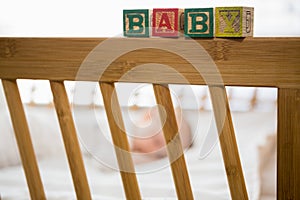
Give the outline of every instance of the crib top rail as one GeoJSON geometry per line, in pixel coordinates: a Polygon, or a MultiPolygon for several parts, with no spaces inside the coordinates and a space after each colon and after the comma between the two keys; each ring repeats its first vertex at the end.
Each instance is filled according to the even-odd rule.
{"type": "MultiPolygon", "coordinates": [[[[5,79],[27,79],[70,80],[99,81],[99,69],[104,63],[110,66],[102,75],[100,81],[107,82],[134,82],[165,83],[179,83],[183,84],[187,83],[174,75],[178,72],[186,78],[190,84],[207,84],[207,82],[199,73],[195,73],[195,69],[190,62],[175,53],[158,48],[140,48],[137,46],[128,49],[128,41],[133,46],[142,42],[158,43],[162,44],[166,41],[172,41],[171,46],[182,48],[188,39],[137,38],[133,39],[125,38],[0,38],[0,78],[5,79]],[[105,55],[101,52],[102,54],[93,60],[87,59],[92,50],[99,45],[103,44],[108,40],[113,41],[111,48],[106,48],[105,55]],[[136,66],[146,65],[154,62],[163,65],[171,66],[174,70],[167,70],[163,67],[159,67],[154,70],[135,70],[134,73],[129,73],[136,66]],[[117,49],[127,51],[120,54],[111,61],[106,55],[112,55],[117,49]],[[78,75],[83,63],[90,68],[79,75],[78,75]],[[121,77],[125,72],[129,72],[126,76],[121,77]]],[[[233,39],[217,38],[211,39],[200,39],[194,40],[204,48],[217,66],[225,85],[242,86],[266,86],[282,88],[299,88],[300,82],[300,58],[299,54],[300,50],[300,38],[257,38],[233,39]]],[[[204,70],[206,74],[206,78],[213,78],[216,74],[206,68],[204,70]]],[[[188,54],[196,53],[196,49],[191,48],[183,50],[188,54]]],[[[201,61],[201,54],[198,59],[201,61]]],[[[197,58],[194,62],[198,62],[197,58]]]]}

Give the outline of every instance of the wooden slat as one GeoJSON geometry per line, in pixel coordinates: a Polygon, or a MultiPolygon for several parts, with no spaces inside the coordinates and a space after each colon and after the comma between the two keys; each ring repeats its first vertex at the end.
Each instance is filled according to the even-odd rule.
{"type": "Polygon", "coordinates": [[[167,85],[163,85],[153,84],[154,91],[156,99],[158,105],[163,107],[165,111],[159,109],[160,118],[162,119],[166,118],[165,124],[163,124],[163,130],[164,136],[167,146],[168,157],[169,157],[173,177],[178,198],[178,199],[183,200],[188,200],[193,199],[193,196],[187,169],[184,156],[181,140],[179,134],[178,127],[171,97],[169,89],[167,85]]]}
{"type": "Polygon", "coordinates": [[[101,93],[102,91],[103,100],[107,116],[112,138],[114,145],[119,167],[125,193],[127,199],[141,199],[141,197],[134,166],[130,151],[128,140],[125,130],[124,121],[123,123],[122,115],[117,96],[115,92],[115,88],[114,83],[100,83],[101,93]]]}
{"type": "Polygon", "coordinates": [[[23,167],[26,177],[31,199],[46,199],[43,186],[40,175],[35,155],[25,114],[23,106],[21,100],[16,80],[2,80],[2,82],[6,98],[11,117],[12,122],[14,129],[16,139],[18,146],[23,167]]]}
{"type": "Polygon", "coordinates": [[[286,199],[293,200],[300,199],[300,192],[299,188],[300,182],[300,89],[286,89],[278,88],[278,121],[277,158],[277,199],[286,199]]]}
{"type": "Polygon", "coordinates": [[[85,170],[81,152],[77,136],[73,119],[71,112],[69,103],[65,88],[63,82],[50,81],[51,89],[53,94],[53,98],[57,114],[59,121],[64,143],[72,176],[75,189],[77,197],[77,199],[91,199],[91,195],[85,170]]]}
{"type": "MultiPolygon", "coordinates": [[[[167,46],[180,47],[184,47],[186,39],[168,39],[150,38],[140,39],[118,38],[113,39],[113,46],[105,48],[105,52],[99,52],[98,56],[88,62],[88,69],[78,77],[78,71],[82,63],[91,50],[99,44],[106,42],[107,38],[0,38],[0,78],[7,79],[27,78],[34,79],[67,80],[79,80],[99,81],[99,69],[108,63],[113,61],[110,56],[115,52],[127,48],[133,43],[137,44],[142,43],[149,46],[156,44],[167,46]]],[[[213,39],[197,39],[196,42],[202,46],[212,58],[217,65],[224,81],[225,85],[261,86],[288,87],[297,87],[300,83],[300,70],[299,66],[300,60],[300,38],[256,38],[234,39],[215,38],[213,39]]],[[[176,71],[180,72],[191,84],[207,84],[204,80],[192,67],[188,62],[181,57],[172,53],[153,48],[151,49],[142,49],[131,52],[121,56],[111,64],[111,70],[109,70],[103,75],[102,80],[106,82],[113,82],[118,81],[123,74],[138,65],[150,63],[160,63],[174,67],[176,71]]],[[[133,82],[176,83],[183,83],[184,81],[178,78],[174,72],[167,71],[163,68],[155,68],[155,70],[147,70],[131,73],[130,76],[123,77],[122,81],[133,82]]],[[[195,48],[187,49],[186,52],[196,52],[199,48],[195,48]]],[[[206,76],[213,77],[214,75],[208,68],[206,76]]],[[[195,63],[204,61],[199,53],[199,59],[195,59],[195,63]]]]}
{"type": "Polygon", "coordinates": [[[244,200],[248,199],[248,197],[244,178],[241,164],[239,156],[237,144],[236,140],[228,101],[225,86],[209,86],[212,104],[217,127],[219,134],[220,146],[221,146],[224,163],[232,199],[235,200],[244,200]]]}

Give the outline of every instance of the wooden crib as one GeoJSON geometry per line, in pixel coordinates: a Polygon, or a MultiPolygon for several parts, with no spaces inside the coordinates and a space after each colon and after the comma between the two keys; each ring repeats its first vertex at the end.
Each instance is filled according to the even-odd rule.
{"type": "MultiPolygon", "coordinates": [[[[170,66],[188,80],[189,84],[206,85],[207,81],[199,74],[187,60],[171,52],[153,48],[135,49],[111,60],[99,80],[96,63],[84,62],[94,67],[78,76],[79,71],[88,54],[99,44],[103,43],[108,38],[0,38],[0,75],[5,93],[30,194],[32,199],[46,199],[25,115],[16,80],[21,79],[44,79],[50,81],[55,106],[61,129],[70,168],[76,193],[78,199],[91,199],[92,197],[86,175],[85,169],[68,99],[64,85],[64,80],[81,81],[95,81],[99,82],[114,144],[119,165],[121,175],[125,194],[128,199],[142,199],[134,170],[134,166],[131,156],[117,149],[122,149],[129,152],[129,144],[125,131],[120,108],[117,97],[114,93],[114,82],[135,82],[152,83],[157,103],[163,106],[168,116],[163,128],[166,143],[173,141],[172,145],[168,145],[168,155],[178,199],[193,199],[193,194],[181,144],[175,117],[168,84],[188,84],[181,79],[176,78],[172,72],[157,68],[153,71],[149,70],[139,71],[126,76],[122,76],[137,66],[150,63],[158,63],[170,66]]],[[[225,86],[251,86],[274,87],[278,88],[278,116],[277,181],[277,199],[300,199],[300,171],[300,53],[300,38],[261,38],[227,39],[214,38],[216,39],[199,39],[195,41],[208,53],[218,68],[223,84],[217,83],[208,84],[216,120],[226,173],[232,199],[248,199],[247,193],[226,94],[225,86]]],[[[151,38],[141,39],[113,38],[115,44],[125,45],[127,41],[134,42],[148,41],[153,42],[159,39],[151,38]]],[[[186,41],[171,39],[173,44],[180,46],[186,41]]],[[[114,49],[107,49],[107,54],[111,53],[114,49]]],[[[196,49],[188,49],[190,54],[196,49]]],[[[210,72],[213,77],[216,72],[210,72]]]]}

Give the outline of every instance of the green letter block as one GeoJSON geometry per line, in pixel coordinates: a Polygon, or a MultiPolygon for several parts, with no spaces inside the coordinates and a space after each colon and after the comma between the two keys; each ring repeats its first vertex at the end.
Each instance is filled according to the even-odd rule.
{"type": "Polygon", "coordinates": [[[185,35],[191,37],[213,37],[214,35],[214,25],[213,12],[213,8],[193,8],[191,9],[185,9],[184,13],[185,17],[185,21],[184,25],[185,35]]]}
{"type": "Polygon", "coordinates": [[[123,28],[124,36],[131,37],[149,37],[149,14],[148,10],[123,10],[123,28]]]}

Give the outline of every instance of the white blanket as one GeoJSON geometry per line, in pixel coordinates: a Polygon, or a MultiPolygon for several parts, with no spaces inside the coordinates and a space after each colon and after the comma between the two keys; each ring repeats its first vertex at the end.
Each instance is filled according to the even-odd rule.
{"type": "MultiPolygon", "coordinates": [[[[191,127],[196,137],[193,146],[185,152],[193,193],[196,199],[231,199],[230,196],[220,149],[217,144],[207,157],[200,159],[200,151],[209,125],[211,112],[186,111],[187,120],[191,123],[191,127]],[[197,115],[198,121],[192,123],[197,115]]],[[[264,143],[266,136],[275,132],[276,120],[276,113],[272,112],[238,112],[232,114],[237,137],[238,145],[248,192],[250,199],[260,199],[260,193],[259,163],[258,146],[264,143]]],[[[53,144],[56,151],[47,150],[44,155],[35,142],[36,151],[40,150],[39,165],[43,183],[45,188],[47,199],[76,199],[70,173],[68,169],[68,164],[63,149],[53,144]]],[[[167,159],[163,159],[147,163],[136,165],[137,176],[142,195],[144,199],[176,199],[176,194],[175,189],[167,159]]],[[[125,199],[124,193],[120,176],[118,172],[99,163],[94,158],[84,151],[84,159],[90,187],[94,199],[125,199]]],[[[23,171],[21,165],[14,165],[0,169],[0,194],[2,199],[28,199],[29,195],[23,171]]],[[[35,122],[36,125],[31,125],[32,131],[35,126],[44,126],[52,120],[56,123],[52,111],[48,117],[39,115],[40,124],[35,122]]],[[[104,153],[108,151],[100,148],[96,150],[86,149],[91,153],[100,152],[104,153]]],[[[40,111],[31,108],[32,113],[40,111]]],[[[39,133],[42,135],[48,135],[45,129],[45,133],[39,133]]],[[[87,120],[84,124],[89,125],[87,120]]],[[[32,133],[36,137],[38,134],[32,133]]],[[[57,140],[61,143],[61,138],[57,140]]],[[[85,129],[84,125],[81,129],[85,129]]]]}

